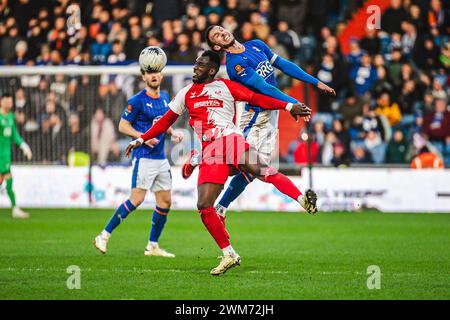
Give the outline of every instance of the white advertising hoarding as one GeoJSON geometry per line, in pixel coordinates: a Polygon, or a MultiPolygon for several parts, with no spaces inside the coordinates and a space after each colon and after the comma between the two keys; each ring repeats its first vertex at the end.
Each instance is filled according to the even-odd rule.
{"type": "MultiPolygon", "coordinates": [[[[373,169],[349,168],[345,169],[325,168],[318,168],[313,171],[314,188],[319,195],[319,209],[323,211],[344,210],[357,210],[361,208],[372,208],[388,212],[450,212],[450,170],[373,169]]],[[[61,166],[14,166],[12,169],[17,202],[19,206],[40,208],[53,207],[89,208],[89,183],[88,168],[72,168],[61,166]]],[[[128,198],[131,182],[131,167],[92,167],[92,197],[91,207],[102,208],[113,208],[128,198]]],[[[232,209],[251,210],[299,211],[299,204],[283,195],[271,185],[256,180],[250,185],[236,202],[232,204],[232,209]]],[[[173,181],[173,209],[181,209],[196,210],[196,190],[197,172],[188,180],[182,179],[180,168],[172,167],[173,181]]],[[[303,170],[303,177],[291,177],[296,185],[305,190],[309,184],[307,170],[303,170]]],[[[9,202],[4,183],[0,191],[0,207],[9,207],[9,202]]],[[[142,207],[150,208],[154,207],[154,196],[149,193],[142,207]]]]}

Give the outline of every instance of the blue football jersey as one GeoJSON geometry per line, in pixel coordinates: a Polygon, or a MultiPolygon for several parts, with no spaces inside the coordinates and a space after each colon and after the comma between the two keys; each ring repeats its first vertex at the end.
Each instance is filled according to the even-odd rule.
{"type": "MultiPolygon", "coordinates": [[[[168,105],[170,98],[167,92],[160,92],[160,97],[152,97],[147,92],[145,88],[128,100],[127,105],[122,114],[122,118],[130,122],[133,128],[138,131],[144,133],[169,110],[168,105]]],[[[154,148],[144,145],[133,150],[133,157],[139,158],[160,159],[167,159],[164,150],[164,146],[165,132],[156,138],[160,141],[154,148]]]]}
{"type": "Polygon", "coordinates": [[[273,86],[277,87],[277,82],[274,68],[272,64],[278,56],[272,52],[272,51],[265,43],[260,40],[252,40],[244,43],[245,51],[238,53],[226,53],[226,67],[228,75],[231,80],[238,82],[248,87],[252,90],[261,93],[255,88],[253,88],[246,83],[247,78],[249,75],[246,69],[254,69],[260,76],[264,78],[267,83],[273,86]]]}

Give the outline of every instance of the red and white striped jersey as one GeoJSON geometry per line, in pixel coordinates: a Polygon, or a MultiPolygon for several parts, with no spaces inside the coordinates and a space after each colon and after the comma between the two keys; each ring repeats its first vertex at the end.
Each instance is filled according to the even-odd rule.
{"type": "Polygon", "coordinates": [[[198,84],[194,83],[187,86],[180,90],[173,100],[169,104],[169,108],[178,115],[183,114],[187,109],[190,117],[189,123],[199,137],[201,141],[208,141],[222,137],[233,133],[242,134],[241,130],[235,125],[236,109],[236,103],[239,101],[249,102],[255,93],[254,92],[239,84],[226,79],[215,79],[214,81],[204,84],[198,84]]]}

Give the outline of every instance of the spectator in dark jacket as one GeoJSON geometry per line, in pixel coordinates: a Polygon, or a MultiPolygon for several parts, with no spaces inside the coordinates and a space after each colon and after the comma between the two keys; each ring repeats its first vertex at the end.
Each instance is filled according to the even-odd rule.
{"type": "Polygon", "coordinates": [[[415,62],[419,68],[427,70],[431,70],[436,69],[439,65],[439,49],[434,43],[431,37],[425,37],[424,39],[420,40],[413,53],[413,58],[415,62]]]}
{"type": "Polygon", "coordinates": [[[400,130],[396,130],[386,149],[386,163],[404,164],[408,163],[407,158],[407,154],[409,150],[409,145],[404,136],[403,132],[400,130]]]}
{"type": "Polygon", "coordinates": [[[18,33],[18,29],[15,25],[8,30],[8,36],[2,38],[1,41],[0,50],[0,54],[3,59],[5,63],[12,63],[14,58],[16,45],[19,41],[23,39],[18,33]]]}
{"type": "Polygon", "coordinates": [[[389,33],[395,32],[400,33],[402,32],[401,25],[402,21],[407,19],[408,15],[406,11],[402,5],[402,0],[391,0],[391,6],[383,13],[381,22],[381,26],[383,30],[389,33]]]}
{"type": "Polygon", "coordinates": [[[366,36],[361,40],[360,45],[362,49],[366,51],[371,55],[375,55],[379,53],[381,48],[381,44],[377,34],[377,30],[375,29],[367,29],[366,34],[366,36]]]}
{"type": "Polygon", "coordinates": [[[126,55],[129,60],[138,61],[140,53],[146,46],[145,40],[142,36],[141,31],[141,29],[139,25],[133,25],[130,29],[130,33],[127,39],[125,46],[125,51],[126,55]]]}

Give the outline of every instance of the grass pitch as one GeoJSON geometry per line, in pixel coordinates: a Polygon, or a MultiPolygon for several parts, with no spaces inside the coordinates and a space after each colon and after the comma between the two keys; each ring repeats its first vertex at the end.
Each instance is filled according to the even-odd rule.
{"type": "Polygon", "coordinates": [[[150,222],[148,211],[140,210],[132,214],[113,234],[106,255],[101,255],[92,245],[93,239],[103,227],[112,214],[112,210],[30,210],[32,217],[27,221],[12,220],[9,210],[0,210],[0,299],[402,299],[450,299],[450,214],[386,214],[373,212],[320,214],[314,217],[297,213],[255,212],[230,212],[227,219],[233,245],[242,257],[242,266],[231,270],[219,277],[210,276],[208,271],[219,262],[216,258],[220,253],[195,212],[171,212],[160,245],[178,256],[174,259],[144,257],[143,253],[148,237],[150,222]],[[69,290],[65,284],[69,275],[66,267],[77,264],[81,270],[81,290],[69,290]],[[367,289],[367,267],[375,264],[381,268],[381,290],[367,289]]]}

